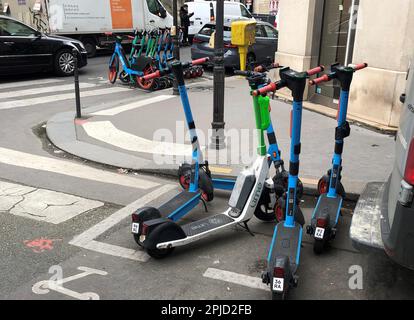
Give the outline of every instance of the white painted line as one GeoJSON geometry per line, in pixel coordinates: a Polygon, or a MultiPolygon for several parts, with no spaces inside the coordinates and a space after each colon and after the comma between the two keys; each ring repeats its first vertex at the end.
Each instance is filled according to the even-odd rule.
{"type": "MultiPolygon", "coordinates": [[[[100,242],[94,240],[112,227],[131,215],[136,210],[145,206],[152,201],[158,198],[167,192],[173,190],[176,186],[167,184],[160,187],[156,190],[149,193],[125,207],[121,209],[99,223],[74,238],[69,244],[94,251],[110,255],[137,261],[145,262],[150,258],[144,251],[138,250],[140,251],[100,242]]],[[[132,241],[132,234],[131,237],[131,242],[132,241]]]]}
{"type": "Polygon", "coordinates": [[[270,290],[267,285],[263,284],[262,279],[232,272],[227,271],[213,268],[208,268],[203,275],[204,277],[236,284],[239,285],[255,289],[258,289],[268,291],[270,290]]]}
{"type": "Polygon", "coordinates": [[[168,95],[161,95],[152,98],[138,101],[128,104],[108,109],[99,111],[97,112],[91,113],[91,115],[100,116],[112,116],[117,115],[123,112],[128,111],[139,108],[144,107],[153,103],[155,103],[171,99],[175,97],[176,96],[168,95]]]}
{"type": "Polygon", "coordinates": [[[38,80],[23,81],[8,83],[4,83],[0,84],[0,90],[5,89],[12,88],[14,89],[22,87],[37,85],[41,85],[45,84],[62,82],[65,80],[59,79],[40,79],[38,80]]]}
{"type": "Polygon", "coordinates": [[[87,122],[81,125],[90,137],[122,149],[136,152],[153,154],[177,156],[190,156],[192,152],[192,147],[189,145],[182,144],[149,140],[118,129],[109,121],[96,121],[92,122],[87,122]]]}
{"type": "MultiPolygon", "coordinates": [[[[74,90],[74,84],[65,84],[63,85],[53,86],[34,88],[22,90],[15,90],[7,92],[0,93],[0,99],[2,99],[20,97],[31,95],[37,95],[46,93],[50,93],[54,92],[74,90]]],[[[79,85],[81,89],[85,88],[89,88],[96,87],[96,84],[86,83],[80,83],[79,85]]]]}
{"type": "Polygon", "coordinates": [[[0,162],[8,165],[55,173],[73,177],[105,183],[140,189],[152,189],[160,184],[138,178],[110,172],[90,167],[73,162],[30,154],[4,148],[0,148],[0,162]]]}
{"type": "MultiPolygon", "coordinates": [[[[52,276],[50,280],[44,280],[37,283],[32,286],[32,292],[36,294],[42,295],[46,294],[50,292],[50,290],[66,295],[79,300],[99,300],[100,298],[98,294],[91,292],[80,293],[63,287],[65,283],[80,279],[90,275],[100,275],[104,276],[108,274],[106,271],[99,270],[91,268],[81,266],[76,269],[84,272],[66,278],[62,278],[54,280],[57,276],[52,276]]],[[[49,273],[55,272],[61,276],[63,274],[62,270],[60,266],[53,266],[49,269],[49,273]]]]}
{"type": "Polygon", "coordinates": [[[0,211],[7,212],[14,215],[39,221],[55,224],[59,224],[88,211],[95,209],[104,205],[104,203],[54,191],[23,186],[22,185],[0,181],[0,211]]]}
{"type": "MultiPolygon", "coordinates": [[[[3,102],[0,102],[0,110],[4,110],[9,109],[18,108],[36,105],[66,100],[72,99],[76,98],[74,92],[69,93],[47,96],[44,97],[30,98],[22,100],[15,100],[3,102]]],[[[132,91],[128,88],[116,87],[110,88],[98,89],[87,91],[81,91],[81,97],[83,98],[111,94],[123,92],[128,91],[132,91]]]]}

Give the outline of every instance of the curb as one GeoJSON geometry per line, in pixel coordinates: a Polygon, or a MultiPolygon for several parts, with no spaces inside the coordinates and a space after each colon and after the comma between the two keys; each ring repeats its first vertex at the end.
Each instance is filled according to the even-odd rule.
{"type": "MultiPolygon", "coordinates": [[[[154,167],[153,161],[110,149],[77,140],[76,129],[76,121],[74,112],[63,112],[55,115],[47,121],[46,128],[47,137],[54,146],[71,155],[100,164],[123,169],[132,170],[144,174],[157,175],[176,179],[178,172],[178,168],[172,165],[169,167],[154,167]]],[[[302,177],[304,188],[304,193],[309,196],[318,196],[317,187],[318,179],[302,177]]],[[[359,197],[359,192],[348,192],[346,200],[356,202],[359,197]]],[[[352,185],[360,184],[356,182],[352,185]]]]}

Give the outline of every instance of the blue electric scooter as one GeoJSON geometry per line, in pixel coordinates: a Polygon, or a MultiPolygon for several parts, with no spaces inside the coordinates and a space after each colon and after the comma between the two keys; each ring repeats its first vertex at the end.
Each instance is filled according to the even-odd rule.
{"type": "Polygon", "coordinates": [[[349,123],[346,119],[348,107],[349,92],[353,77],[354,72],[366,68],[368,64],[362,64],[347,67],[339,64],[335,64],[331,66],[331,72],[317,79],[310,81],[311,86],[336,79],[340,82],[341,88],[338,117],[337,118],[338,125],[335,132],[335,148],[332,163],[332,169],[328,171],[328,175],[321,178],[318,185],[321,193],[311,219],[311,224],[307,226],[307,233],[314,237],[314,244],[313,249],[316,254],[321,254],[329,241],[335,238],[345,192],[341,182],[342,164],[342,157],[344,145],[344,139],[348,137],[351,131],[349,123]],[[321,188],[326,182],[328,180],[327,189],[321,188]]]}
{"type": "Polygon", "coordinates": [[[292,92],[293,100],[292,120],[291,129],[291,149],[289,170],[288,187],[286,194],[286,199],[280,198],[282,207],[285,211],[285,221],[281,221],[276,225],[267,260],[267,270],[262,275],[262,279],[264,283],[270,285],[273,300],[281,300],[285,299],[291,287],[296,287],[298,280],[296,273],[299,263],[302,238],[302,225],[298,221],[298,217],[304,217],[299,205],[297,194],[297,190],[299,170],[299,157],[301,150],[301,133],[303,96],[306,85],[307,79],[311,76],[323,71],[324,67],[320,67],[304,72],[298,72],[287,67],[280,70],[280,76],[281,80],[264,87],[253,92],[253,95],[260,95],[275,91],[285,87],[289,88],[292,92]]]}

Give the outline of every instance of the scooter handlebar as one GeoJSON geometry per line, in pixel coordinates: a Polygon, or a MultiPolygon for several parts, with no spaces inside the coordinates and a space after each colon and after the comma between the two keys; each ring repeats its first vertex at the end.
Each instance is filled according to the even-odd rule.
{"type": "Polygon", "coordinates": [[[353,67],[355,71],[361,70],[368,67],[368,64],[366,63],[361,63],[363,64],[358,64],[354,66],[353,67]]]}
{"type": "Polygon", "coordinates": [[[148,74],[142,77],[141,79],[143,79],[145,81],[151,80],[157,78],[161,77],[162,76],[160,71],[159,70],[153,73],[149,74],[148,74]]]}
{"type": "Polygon", "coordinates": [[[255,72],[261,72],[259,73],[265,72],[272,69],[280,68],[280,67],[279,63],[273,63],[269,66],[264,66],[262,65],[258,66],[255,68],[254,69],[255,72]]]}
{"type": "Polygon", "coordinates": [[[202,58],[191,61],[191,65],[200,65],[205,63],[209,61],[209,58],[207,57],[203,58],[202,58]]]}
{"type": "Polygon", "coordinates": [[[319,73],[323,72],[325,69],[325,67],[323,66],[318,66],[318,67],[311,69],[307,71],[308,76],[312,76],[319,73]]]}
{"type": "MultiPolygon", "coordinates": [[[[140,78],[144,80],[144,81],[153,80],[151,79],[159,78],[163,76],[172,72],[172,71],[170,68],[165,70],[159,70],[153,73],[146,75],[140,78]]],[[[187,68],[193,65],[199,65],[207,62],[209,59],[207,56],[206,58],[202,58],[194,60],[190,62],[184,63],[182,67],[187,68]]]]}
{"type": "Polygon", "coordinates": [[[257,90],[254,90],[252,93],[253,96],[257,96],[265,94],[269,92],[273,92],[279,89],[279,82],[272,82],[272,83],[257,90]]]}
{"type": "Polygon", "coordinates": [[[325,74],[321,77],[317,78],[313,80],[310,80],[309,83],[311,86],[316,85],[321,83],[326,82],[331,80],[329,76],[325,74]]]}

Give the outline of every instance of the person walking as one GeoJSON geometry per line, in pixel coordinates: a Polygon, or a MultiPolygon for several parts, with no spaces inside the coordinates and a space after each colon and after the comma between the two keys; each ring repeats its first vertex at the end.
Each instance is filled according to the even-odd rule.
{"type": "Polygon", "coordinates": [[[190,18],[195,14],[193,13],[189,14],[188,11],[188,5],[185,5],[180,8],[180,14],[181,26],[183,30],[183,38],[182,42],[183,46],[189,45],[189,42],[188,35],[190,23],[190,18]]]}

